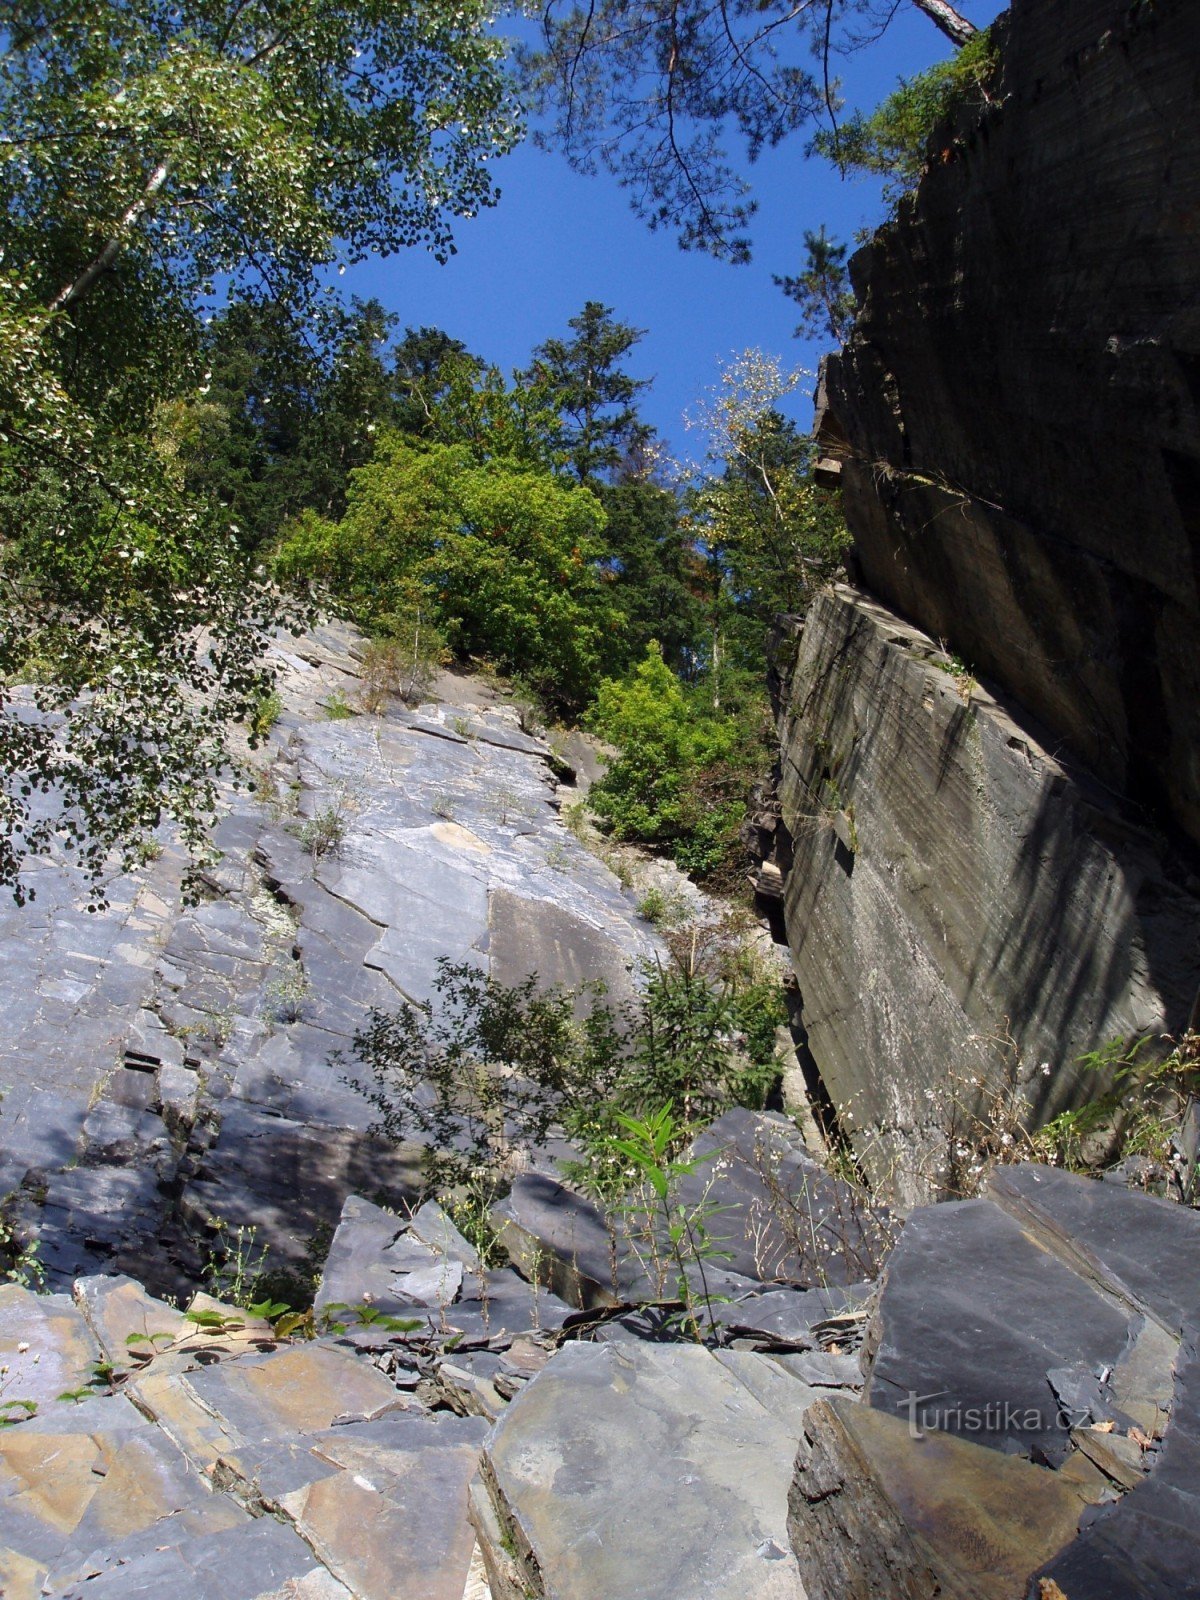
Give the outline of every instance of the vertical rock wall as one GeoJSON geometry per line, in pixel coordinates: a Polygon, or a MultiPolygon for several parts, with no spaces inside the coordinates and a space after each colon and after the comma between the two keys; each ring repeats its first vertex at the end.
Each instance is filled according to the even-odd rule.
{"type": "Polygon", "coordinates": [[[859,304],[853,336],[828,366],[819,437],[841,478],[859,588],[821,599],[809,615],[784,707],[782,813],[794,856],[785,883],[786,922],[812,1058],[826,1089],[858,1126],[887,1131],[875,1163],[917,1170],[959,1085],[981,1075],[996,1083],[1018,1059],[1044,1115],[1078,1095],[1077,1056],[1121,1035],[1186,1027],[1200,976],[1200,242],[1200,24],[1188,0],[1067,0],[1055,6],[1019,0],[998,27],[1003,62],[992,105],[935,133],[925,179],[851,265],[859,304]]]}
{"type": "Polygon", "coordinates": [[[916,1199],[945,1152],[944,1131],[976,1100],[974,1079],[1024,1089],[1041,1117],[1061,1109],[1088,1086],[1077,1057],[1114,1037],[1178,1029],[1186,1019],[1200,961],[1200,902],[1159,840],[1086,773],[1063,762],[991,694],[961,673],[927,636],[860,592],[841,587],[815,601],[801,637],[784,723],[781,806],[793,853],[783,898],[808,1043],[824,1084],[874,1176],[916,1199]]]}

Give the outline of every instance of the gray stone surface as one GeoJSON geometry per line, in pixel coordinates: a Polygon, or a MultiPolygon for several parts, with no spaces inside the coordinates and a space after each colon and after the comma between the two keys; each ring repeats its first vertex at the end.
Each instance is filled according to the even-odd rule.
{"type": "Polygon", "coordinates": [[[1196,1593],[1200,1585],[1200,1363],[1194,1325],[1189,1331],[1177,1369],[1174,1402],[1165,1441],[1153,1473],[1113,1505],[1101,1508],[1070,1548],[1044,1568],[1044,1575],[1072,1600],[1174,1600],[1196,1593]]]}
{"type": "Polygon", "coordinates": [[[684,1206],[710,1204],[716,1209],[708,1228],[723,1267],[750,1280],[790,1282],[806,1288],[826,1288],[874,1278],[892,1241],[894,1225],[885,1206],[869,1204],[863,1195],[824,1170],[808,1151],[794,1123],[783,1116],[734,1108],[713,1122],[694,1142],[690,1154],[704,1159],[696,1172],[680,1181],[679,1194],[684,1206]]]}
{"type": "Polygon", "coordinates": [[[985,1199],[926,1207],[912,1214],[887,1264],[867,1346],[872,1355],[865,1396],[871,1406],[907,1418],[911,1409],[918,1425],[969,1435],[976,1443],[1059,1465],[1070,1448],[1069,1426],[1064,1424],[1049,1372],[1066,1367],[1112,1371],[1126,1350],[1136,1319],[1130,1309],[1101,1294],[1033,1240],[1011,1218],[985,1199]]]}
{"type": "MultiPolygon", "coordinates": [[[[506,1540],[528,1593],[551,1600],[644,1600],[644,1596],[801,1600],[803,1593],[786,1535],[786,1488],[800,1427],[802,1386],[763,1356],[730,1354],[720,1357],[694,1346],[570,1346],[563,1349],[511,1404],[484,1447],[483,1477],[491,1496],[491,1511],[473,1502],[473,1516],[493,1574],[503,1571],[506,1540]]],[[[510,1600],[520,1589],[495,1589],[495,1600],[510,1600]]]]}
{"type": "Polygon", "coordinates": [[[946,1126],[969,1115],[975,1077],[1003,1086],[1019,1060],[1035,1118],[1049,1117],[1095,1087],[1077,1058],[1116,1037],[1181,1029],[1200,981],[1200,894],[1144,828],[1098,785],[1066,767],[1025,721],[979,686],[967,698],[935,642],[860,592],[840,587],[816,599],[805,624],[782,724],[782,807],[793,853],[785,889],[787,932],[800,994],[800,1022],[821,1079],[872,1178],[889,1181],[909,1202],[925,1197],[947,1151],[946,1126]]]}
{"type": "Polygon", "coordinates": [[[819,1400],[806,1413],[789,1502],[789,1530],[808,1600],[1025,1600],[1031,1570],[1070,1544],[1087,1504],[1085,1495],[1059,1475],[945,1432],[914,1441],[904,1420],[837,1398],[819,1400]]]}
{"type": "Polygon", "coordinates": [[[1004,73],[982,116],[937,130],[935,153],[917,194],[853,261],[859,306],[853,335],[828,367],[829,437],[846,460],[841,479],[857,564],[873,590],[1019,699],[1110,784],[1200,838],[1200,601],[1195,552],[1200,433],[1195,297],[1200,238],[1200,136],[1192,113],[1197,83],[1196,15],[1188,0],[1131,8],[1121,0],[1075,0],[1049,10],[1035,0],[1016,0],[1005,31],[1004,73]]]}
{"type": "Polygon", "coordinates": [[[1178,1337],[1184,1324],[1200,1320],[1200,1214],[1193,1209],[1045,1166],[1025,1164],[997,1169],[988,1181],[988,1196],[1082,1276],[1151,1315],[1178,1337]]]}
{"type": "Polygon", "coordinates": [[[609,976],[617,987],[657,943],[615,878],[560,822],[548,745],[521,729],[516,712],[483,683],[449,673],[417,714],[395,702],[383,715],[328,721],[323,708],[335,691],[356,702],[360,647],[351,629],[328,624],[276,649],[284,711],[266,746],[247,757],[258,776],[257,795],[229,789],[197,905],[183,906],[178,889],[184,861],[171,846],[132,877],[112,881],[108,909],[89,917],[80,881],[60,861],[34,864],[39,898],[23,912],[0,907],[6,959],[0,978],[6,1034],[0,1045],[0,1186],[22,1190],[14,1213],[23,1235],[38,1236],[51,1283],[65,1289],[77,1274],[130,1271],[161,1292],[183,1293],[200,1279],[217,1227],[254,1227],[278,1270],[311,1272],[311,1247],[336,1224],[347,1193],[366,1193],[396,1205],[419,1194],[418,1154],[368,1137],[375,1110],[346,1081],[356,1070],[345,1052],[371,1009],[430,1002],[440,959],[470,960],[508,981],[544,958],[549,982],[609,976]],[[340,817],[344,836],[337,849],[314,858],[298,837],[305,821],[329,810],[340,817]]]}

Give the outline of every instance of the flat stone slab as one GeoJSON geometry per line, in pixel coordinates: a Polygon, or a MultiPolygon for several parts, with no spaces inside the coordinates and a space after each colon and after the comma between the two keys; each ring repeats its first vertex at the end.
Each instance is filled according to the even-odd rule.
{"type": "Polygon", "coordinates": [[[313,1450],[337,1470],[281,1498],[280,1506],[331,1572],[360,1600],[462,1600],[476,1541],[466,1515],[468,1486],[475,1473],[487,1424],[480,1418],[413,1416],[367,1427],[334,1429],[314,1442],[313,1450]]]}
{"type": "Polygon", "coordinates": [[[654,1285],[616,1226],[611,1226],[598,1206],[546,1174],[534,1172],[517,1175],[508,1196],[495,1207],[492,1214],[509,1255],[527,1277],[548,1283],[563,1300],[579,1308],[611,1307],[657,1297],[654,1285]]]}
{"type": "Polygon", "coordinates": [[[922,1420],[927,1427],[968,1435],[977,1443],[1059,1463],[1069,1451],[1071,1418],[1063,1416],[1047,1375],[1053,1369],[1073,1367],[1112,1369],[1123,1355],[1135,1329],[1136,1313],[1104,1298],[987,1199],[925,1207],[911,1214],[887,1265],[866,1346],[875,1352],[864,1395],[872,1407],[922,1420]]]}
{"type": "Polygon", "coordinates": [[[1188,1329],[1177,1366],[1174,1399],[1164,1442],[1153,1471],[1113,1505],[1101,1508],[1071,1547],[1045,1566],[1042,1574],[1072,1600],[1175,1600],[1196,1593],[1200,1562],[1200,1353],[1197,1328],[1188,1329]]]}
{"type": "Polygon", "coordinates": [[[930,1432],[917,1439],[904,1419],[839,1398],[817,1401],[805,1414],[789,1506],[789,1532],[809,1600],[1024,1600],[1031,1572],[1072,1541],[1087,1503],[1081,1493],[1050,1470],[948,1434],[930,1432]]]}
{"type": "Polygon", "coordinates": [[[644,1600],[667,1596],[701,1600],[804,1600],[786,1532],[786,1495],[800,1429],[801,1406],[788,1402],[806,1390],[765,1357],[728,1353],[723,1359],[698,1346],[572,1345],[564,1347],[511,1403],[485,1446],[482,1472],[492,1503],[473,1512],[491,1571],[503,1571],[506,1553],[512,1550],[525,1592],[542,1600],[644,1600]]]}
{"type": "Polygon", "coordinates": [[[66,1392],[88,1385],[101,1352],[83,1314],[67,1294],[39,1295],[16,1284],[0,1284],[0,1363],[5,1369],[0,1400],[0,1415],[17,1418],[30,1407],[37,1410],[66,1392]]]}
{"type": "Polygon", "coordinates": [[[1200,1318],[1200,1214],[1192,1208],[1050,1167],[1032,1164],[996,1167],[989,1180],[988,1195],[1078,1273],[1108,1291],[1129,1298],[1177,1335],[1185,1322],[1200,1318]]]}

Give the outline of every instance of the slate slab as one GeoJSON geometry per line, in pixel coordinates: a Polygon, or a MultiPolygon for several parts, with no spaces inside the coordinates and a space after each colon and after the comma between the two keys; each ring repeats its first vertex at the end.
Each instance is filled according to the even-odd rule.
{"type": "Polygon", "coordinates": [[[1099,1509],[1071,1547],[1044,1567],[1041,1573],[1072,1600],[1178,1600],[1196,1594],[1200,1585],[1200,1333],[1195,1325],[1186,1330],[1177,1370],[1173,1404],[1164,1442],[1153,1472],[1114,1505],[1099,1509]]]}
{"type": "Polygon", "coordinates": [[[409,1416],[367,1429],[345,1428],[324,1434],[314,1446],[323,1458],[339,1470],[281,1498],[280,1504],[305,1540],[359,1600],[462,1600],[474,1550],[475,1538],[466,1516],[467,1488],[475,1472],[487,1424],[480,1418],[409,1416]]]}
{"type": "Polygon", "coordinates": [[[809,1600],[1023,1600],[1031,1570],[1071,1542],[1087,1505],[1080,1493],[1049,1470],[943,1432],[914,1438],[906,1420],[841,1398],[817,1401],[806,1413],[789,1502],[788,1529],[809,1600]]]}
{"type": "Polygon", "coordinates": [[[563,1348],[511,1403],[485,1445],[482,1473],[490,1494],[490,1510],[476,1503],[473,1513],[490,1570],[502,1570],[506,1551],[513,1553],[526,1592],[545,1600],[646,1600],[651,1595],[703,1600],[804,1600],[798,1572],[786,1540],[786,1491],[799,1434],[800,1410],[784,1398],[805,1391],[772,1363],[755,1355],[717,1357],[699,1346],[626,1346],[571,1344],[563,1348]]]}
{"type": "Polygon", "coordinates": [[[987,1185],[989,1197],[1037,1235],[1038,1239],[1081,1275],[1149,1312],[1177,1336],[1184,1322],[1200,1318],[1200,1212],[1159,1198],[1090,1179],[1047,1166],[1024,1164],[996,1168],[987,1185]]]}
{"type": "Polygon", "coordinates": [[[691,1154],[705,1159],[695,1173],[680,1182],[679,1197],[686,1206],[709,1202],[718,1209],[709,1227],[713,1240],[726,1254],[723,1266],[746,1277],[816,1287],[856,1283],[875,1276],[895,1232],[886,1208],[869,1206],[861,1195],[820,1166],[809,1154],[795,1125],[783,1116],[735,1108],[716,1120],[693,1144],[691,1154]]]}
{"type": "Polygon", "coordinates": [[[584,1309],[622,1305],[656,1297],[656,1287],[623,1237],[619,1225],[610,1223],[598,1206],[546,1174],[531,1172],[517,1175],[507,1196],[491,1212],[506,1250],[526,1277],[549,1283],[555,1293],[572,1306],[584,1309]]]}
{"type": "Polygon", "coordinates": [[[1013,1219],[986,1199],[922,1207],[911,1215],[887,1265],[867,1344],[874,1352],[864,1396],[872,1407],[905,1416],[910,1409],[926,1426],[968,1435],[977,1443],[1057,1463],[1068,1453],[1070,1419],[1063,1419],[1046,1374],[1053,1368],[1080,1365],[1113,1368],[1127,1347],[1136,1314],[1103,1298],[1056,1257],[1039,1247],[1013,1219]]]}

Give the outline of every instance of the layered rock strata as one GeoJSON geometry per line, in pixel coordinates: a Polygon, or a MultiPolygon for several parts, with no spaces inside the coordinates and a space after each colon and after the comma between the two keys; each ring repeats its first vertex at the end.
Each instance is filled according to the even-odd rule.
{"type": "Polygon", "coordinates": [[[1110,785],[1200,841],[1200,300],[1197,295],[1200,254],[1200,37],[1191,0],[1074,0],[1050,9],[1034,0],[1016,0],[1001,27],[1002,71],[983,114],[938,129],[922,184],[851,263],[858,304],[853,334],[827,367],[826,451],[839,459],[857,567],[870,590],[1013,694],[1110,785]]]}
{"type": "Polygon", "coordinates": [[[783,903],[807,1044],[846,1130],[872,1176],[915,1198],[946,1162],[948,1137],[967,1137],[984,1082],[987,1094],[1025,1093],[1039,1119],[1098,1087],[1078,1058],[1116,1037],[1179,1031],[1186,1025],[1200,965],[1200,888],[1183,861],[1135,811],[1056,750],[1017,705],[992,693],[926,635],[862,592],[842,586],[816,599],[801,635],[783,711],[780,799],[789,857],[783,903]]]}

